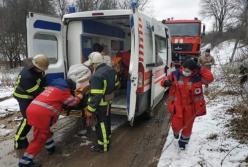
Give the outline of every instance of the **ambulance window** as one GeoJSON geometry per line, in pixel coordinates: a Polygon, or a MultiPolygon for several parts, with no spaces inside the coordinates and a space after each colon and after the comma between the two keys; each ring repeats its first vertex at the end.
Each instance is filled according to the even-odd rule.
{"type": "Polygon", "coordinates": [[[58,58],[58,42],[56,36],[52,35],[44,34],[35,34],[34,39],[33,48],[34,46],[34,55],[39,54],[43,54],[47,56],[49,60],[49,63],[53,64],[57,62],[58,58]]]}
{"type": "Polygon", "coordinates": [[[156,60],[156,65],[161,65],[165,63],[166,63],[167,55],[167,50],[166,45],[167,47],[166,42],[167,42],[166,38],[158,37],[160,36],[155,36],[155,44],[156,60]]]}

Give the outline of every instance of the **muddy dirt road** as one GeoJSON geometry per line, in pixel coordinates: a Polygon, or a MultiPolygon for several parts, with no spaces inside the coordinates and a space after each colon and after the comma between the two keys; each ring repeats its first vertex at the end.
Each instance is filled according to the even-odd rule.
{"type": "MultiPolygon", "coordinates": [[[[139,117],[136,121],[134,127],[130,127],[126,121],[125,123],[126,117],[113,117],[113,128],[115,129],[112,134],[111,148],[109,152],[105,153],[95,153],[90,151],[89,149],[91,142],[95,140],[93,131],[88,132],[86,136],[78,136],[77,132],[81,124],[77,118],[70,119],[65,118],[55,129],[55,140],[57,144],[57,152],[49,157],[44,149],[38,157],[38,162],[39,160],[43,167],[83,167],[81,166],[90,167],[156,167],[168,132],[169,120],[169,116],[165,111],[165,107],[162,102],[155,110],[155,117],[147,121],[144,117],[139,117]]],[[[14,167],[18,162],[18,158],[22,155],[23,151],[13,151],[13,143],[11,139],[5,141],[0,143],[0,161],[1,167],[14,167]]]]}

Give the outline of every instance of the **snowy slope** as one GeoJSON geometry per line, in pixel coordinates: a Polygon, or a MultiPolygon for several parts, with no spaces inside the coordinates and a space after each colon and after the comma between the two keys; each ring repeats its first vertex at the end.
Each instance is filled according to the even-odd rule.
{"type": "MultiPolygon", "coordinates": [[[[211,53],[215,58],[217,64],[224,64],[229,62],[229,60],[231,57],[235,43],[235,40],[228,40],[230,41],[226,41],[221,43],[211,51],[211,53]]],[[[241,56],[240,55],[242,51],[241,49],[237,49],[236,54],[235,52],[235,57],[241,56]]],[[[238,47],[240,45],[239,43],[238,47]]]]}
{"type": "Polygon", "coordinates": [[[158,167],[183,167],[200,166],[201,163],[204,166],[221,166],[222,161],[223,161],[223,166],[228,167],[238,166],[242,160],[246,158],[248,154],[248,146],[244,145],[241,145],[236,141],[234,139],[228,138],[228,130],[225,126],[226,123],[231,116],[226,114],[225,111],[235,103],[235,97],[227,96],[223,97],[220,97],[212,101],[208,105],[208,114],[203,117],[196,118],[190,142],[187,147],[185,151],[179,150],[177,141],[174,137],[171,128],[163,151],[158,167]],[[231,152],[229,155],[227,155],[229,151],[231,152]],[[234,148],[236,148],[232,151],[231,150],[234,148]]]}
{"type": "MultiPolygon", "coordinates": [[[[228,136],[228,129],[226,126],[232,115],[228,115],[225,111],[230,108],[237,103],[237,97],[228,95],[230,96],[217,96],[216,98],[209,100],[211,99],[206,98],[208,111],[206,116],[196,118],[193,129],[192,135],[189,143],[187,146],[185,151],[178,150],[178,140],[174,139],[172,130],[171,128],[161,156],[157,167],[179,167],[210,166],[216,167],[221,166],[229,167],[240,166],[248,166],[248,164],[241,163],[248,155],[248,146],[246,145],[239,144],[239,142],[229,137],[228,136]]],[[[220,65],[227,63],[232,53],[232,50],[234,46],[234,41],[227,41],[222,43],[213,49],[211,53],[216,60],[216,65],[213,70],[215,78],[215,82],[210,86],[210,91],[216,91],[220,90],[225,86],[221,78],[221,69],[220,65]]],[[[239,51],[236,53],[239,54],[239,51]]]]}

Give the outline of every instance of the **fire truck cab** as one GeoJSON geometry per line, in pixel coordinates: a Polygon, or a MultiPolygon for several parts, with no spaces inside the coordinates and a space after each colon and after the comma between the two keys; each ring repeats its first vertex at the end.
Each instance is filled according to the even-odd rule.
{"type": "Polygon", "coordinates": [[[202,25],[201,21],[196,18],[192,20],[177,20],[171,19],[163,20],[162,23],[163,23],[167,26],[168,26],[171,36],[172,54],[172,60],[174,64],[180,64],[188,58],[193,58],[197,59],[200,55],[201,40],[203,35],[205,34],[205,25],[202,26],[202,25]]]}

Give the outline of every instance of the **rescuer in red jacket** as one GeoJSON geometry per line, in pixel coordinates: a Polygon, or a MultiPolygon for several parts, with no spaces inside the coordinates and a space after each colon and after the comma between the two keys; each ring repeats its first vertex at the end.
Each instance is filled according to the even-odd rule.
{"type": "Polygon", "coordinates": [[[27,109],[27,116],[28,124],[33,127],[33,139],[27,148],[22,158],[19,162],[19,167],[30,167],[34,166],[33,159],[41,150],[44,145],[48,152],[48,153],[52,154],[55,150],[55,145],[50,128],[53,124],[57,122],[59,115],[62,110],[62,105],[69,106],[74,106],[79,103],[82,96],[78,96],[76,97],[72,96],[71,92],[76,88],[75,83],[70,80],[65,81],[64,79],[59,78],[52,81],[50,85],[39,95],[31,102],[27,109]]]}
{"type": "Polygon", "coordinates": [[[206,68],[198,66],[194,60],[190,59],[184,62],[181,68],[174,71],[162,80],[161,85],[165,87],[169,87],[169,95],[167,101],[167,109],[172,115],[172,128],[176,139],[180,138],[178,142],[180,149],[184,150],[186,144],[188,144],[190,138],[195,117],[205,115],[206,113],[206,106],[203,93],[203,89],[202,85],[211,83],[214,79],[212,74],[210,70],[206,68]]]}
{"type": "Polygon", "coordinates": [[[120,52],[116,55],[117,58],[121,58],[121,68],[122,66],[120,74],[121,75],[120,79],[121,85],[120,83],[121,88],[126,88],[127,86],[127,81],[129,77],[129,67],[131,54],[129,53],[131,52],[129,49],[128,51],[124,51],[120,52]]]}

